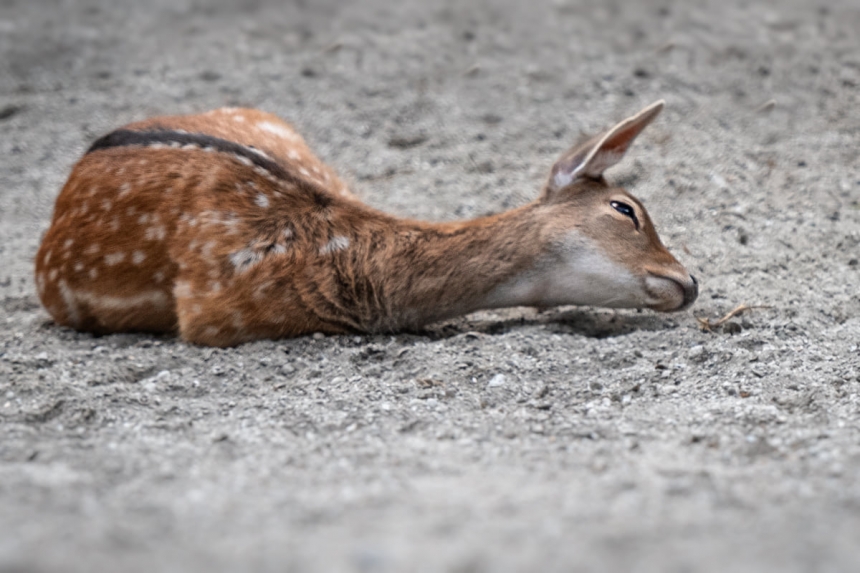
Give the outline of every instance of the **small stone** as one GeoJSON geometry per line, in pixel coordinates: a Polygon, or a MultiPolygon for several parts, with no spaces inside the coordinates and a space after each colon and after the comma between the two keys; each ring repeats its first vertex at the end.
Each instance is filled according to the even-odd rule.
{"type": "Polygon", "coordinates": [[[543,398],[548,394],[549,388],[545,383],[542,383],[533,394],[534,398],[538,399],[543,398]]]}
{"type": "Polygon", "coordinates": [[[287,376],[292,374],[295,373],[296,369],[292,364],[286,363],[281,366],[279,370],[281,375],[287,376]]]}
{"type": "Polygon", "coordinates": [[[12,117],[18,113],[23,110],[23,106],[13,105],[8,105],[0,109],[0,120],[4,120],[8,119],[12,117]]]}
{"type": "Polygon", "coordinates": [[[731,335],[740,333],[743,329],[739,323],[733,321],[729,321],[724,323],[722,327],[723,332],[727,334],[731,334],[731,335]]]}
{"type": "Polygon", "coordinates": [[[493,376],[488,383],[487,387],[491,388],[504,386],[506,383],[506,378],[504,374],[499,373],[493,376]]]}
{"type": "Polygon", "coordinates": [[[427,141],[428,137],[423,134],[399,134],[390,138],[387,145],[392,148],[402,149],[406,149],[418,146],[427,141]]]}
{"type": "Polygon", "coordinates": [[[687,355],[689,359],[695,362],[699,362],[704,360],[707,356],[704,346],[700,345],[697,345],[692,347],[688,350],[687,355]]]}

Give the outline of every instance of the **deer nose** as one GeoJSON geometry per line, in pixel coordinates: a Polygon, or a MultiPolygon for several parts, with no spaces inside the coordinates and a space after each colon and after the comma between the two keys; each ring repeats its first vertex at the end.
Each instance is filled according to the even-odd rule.
{"type": "Polygon", "coordinates": [[[689,275],[690,279],[689,283],[682,284],[684,296],[684,302],[681,308],[686,308],[693,304],[693,302],[698,298],[698,281],[695,276],[689,275]]]}

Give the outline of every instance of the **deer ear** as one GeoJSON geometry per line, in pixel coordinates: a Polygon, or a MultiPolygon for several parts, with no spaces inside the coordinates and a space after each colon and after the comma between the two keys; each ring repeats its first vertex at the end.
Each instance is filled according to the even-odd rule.
{"type": "Polygon", "coordinates": [[[650,124],[663,108],[665,101],[659,100],[644,109],[637,114],[622,121],[609,130],[590,139],[566,152],[553,166],[546,189],[547,194],[554,193],[566,187],[575,181],[584,178],[599,178],[605,170],[619,162],[623,157],[632,143],[645,127],[650,124]]]}

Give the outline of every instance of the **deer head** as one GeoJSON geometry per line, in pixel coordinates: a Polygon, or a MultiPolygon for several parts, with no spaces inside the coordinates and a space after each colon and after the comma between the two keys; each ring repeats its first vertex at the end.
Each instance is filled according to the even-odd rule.
{"type": "Polygon", "coordinates": [[[663,245],[644,206],[625,189],[611,185],[603,176],[604,172],[622,159],[635,139],[663,108],[662,99],[604,132],[572,148],[561,156],[552,168],[537,207],[544,212],[546,245],[531,269],[500,286],[493,294],[504,307],[509,300],[529,301],[536,306],[575,304],[609,307],[646,307],[659,311],[677,311],[689,307],[697,297],[699,284],[663,245]]]}

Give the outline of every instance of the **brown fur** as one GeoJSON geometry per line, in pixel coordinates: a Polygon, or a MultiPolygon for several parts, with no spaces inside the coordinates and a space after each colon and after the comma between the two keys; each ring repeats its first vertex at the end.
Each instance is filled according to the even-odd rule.
{"type": "Polygon", "coordinates": [[[224,153],[195,149],[113,147],[88,153],[74,168],[56,203],[53,221],[36,256],[36,277],[42,302],[58,323],[91,332],[143,331],[178,332],[186,341],[223,347],[255,339],[297,336],[313,332],[333,333],[394,331],[477,310],[491,290],[540,263],[552,264],[552,247],[571,227],[603,246],[613,260],[629,268],[647,267],[647,273],[688,277],[682,266],[663,247],[644,208],[623,190],[610,188],[603,180],[586,180],[561,190],[546,189],[542,198],[519,209],[473,221],[433,224],[396,218],[359,203],[331,169],[314,156],[292,127],[274,116],[253,110],[219,110],[202,115],[158,118],[129,125],[125,129],[140,131],[159,128],[210,135],[262,150],[297,179],[287,182],[224,153]],[[619,240],[632,222],[604,206],[610,196],[623,196],[635,207],[643,232],[619,240]],[[277,129],[259,129],[261,121],[277,129]]]}

